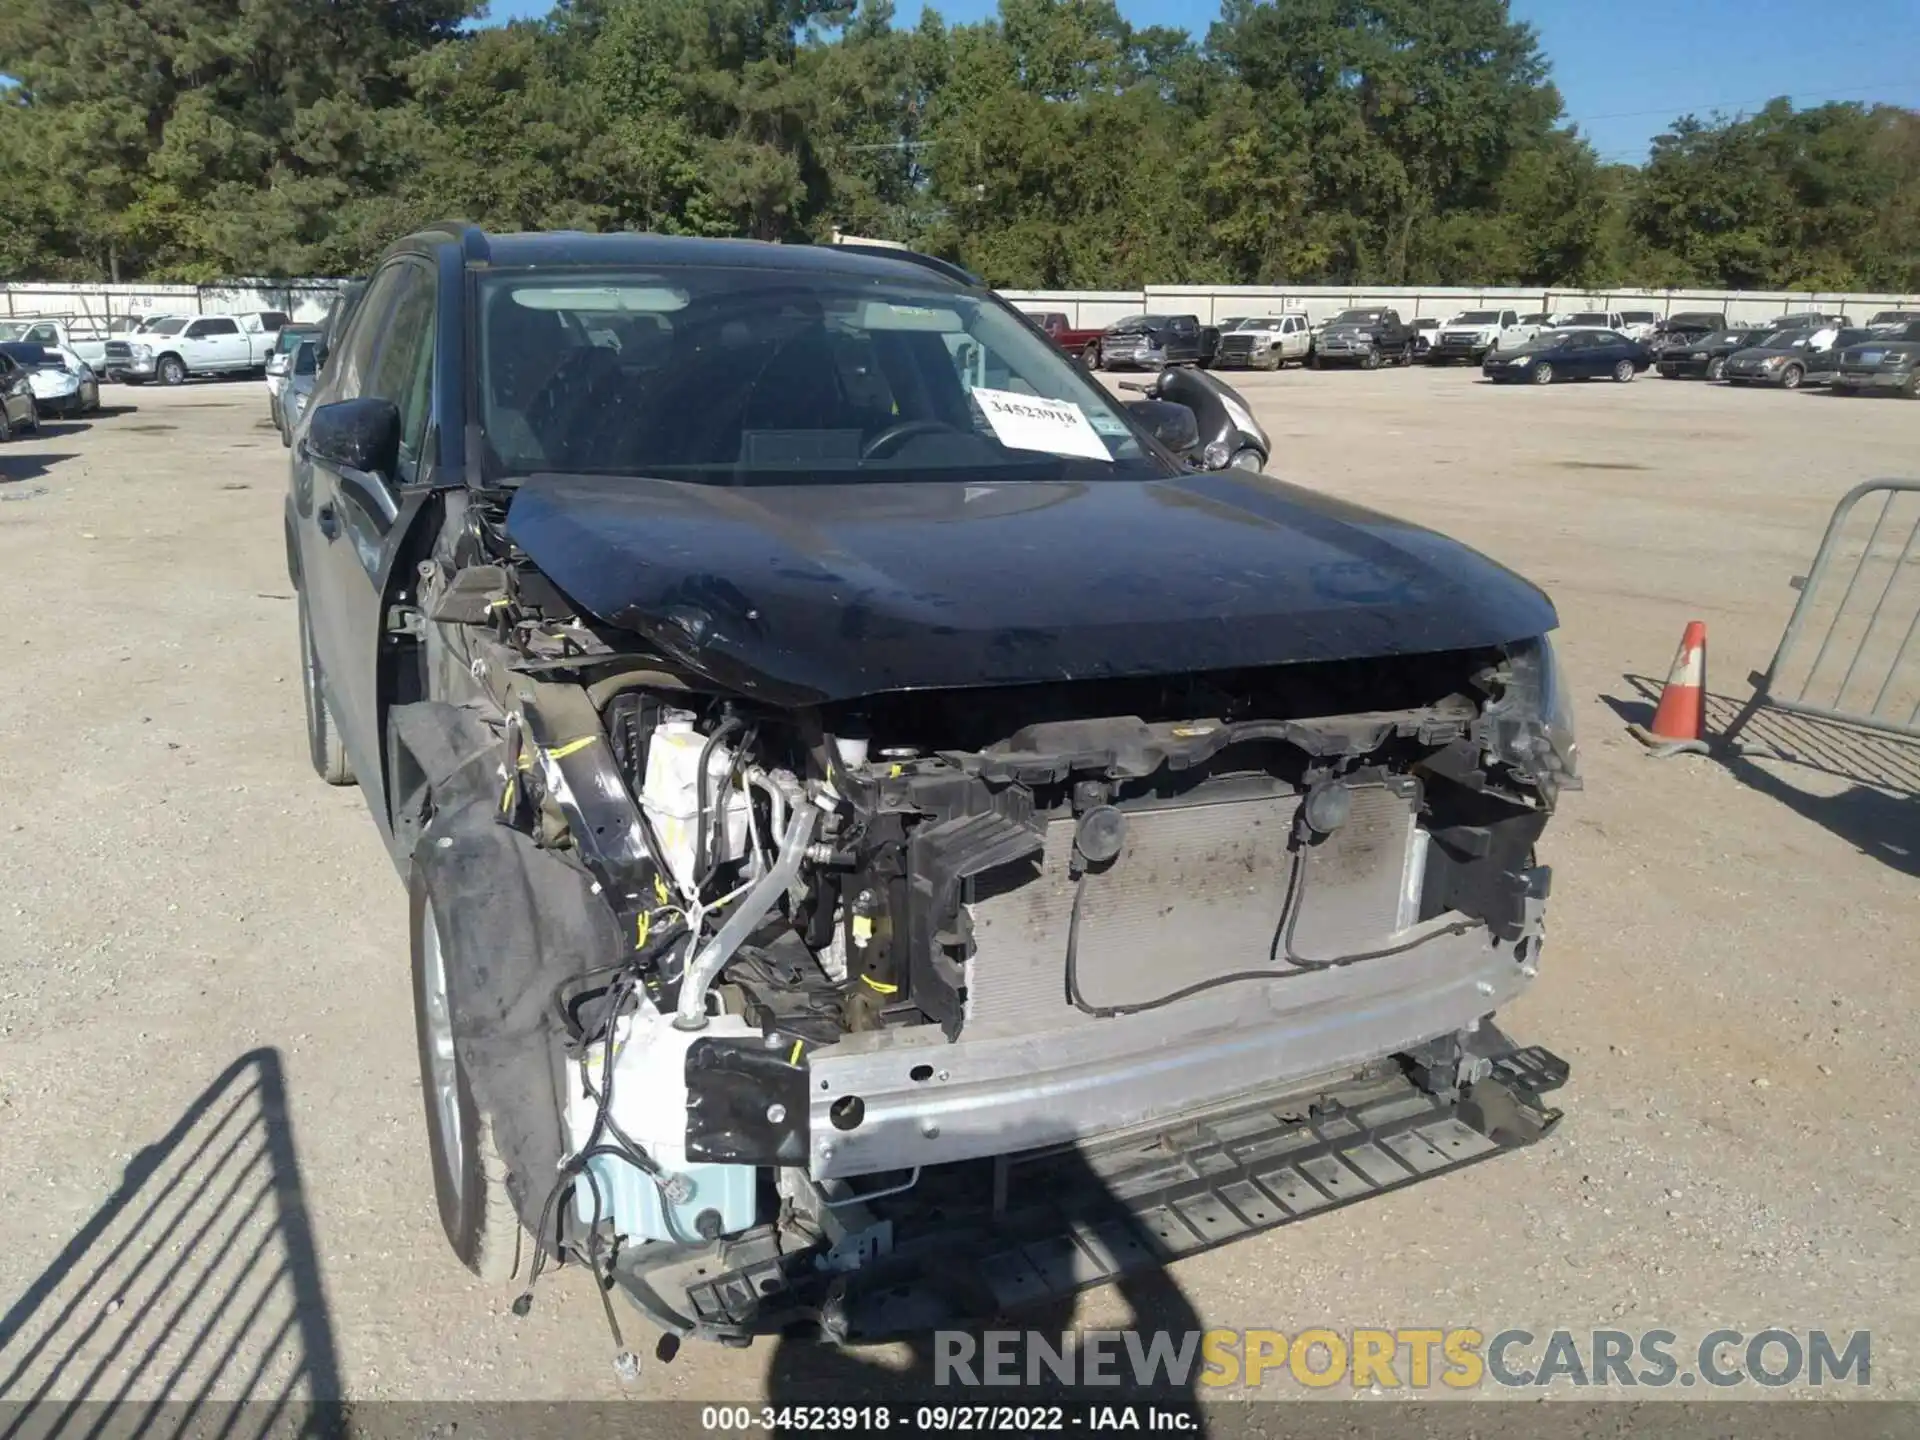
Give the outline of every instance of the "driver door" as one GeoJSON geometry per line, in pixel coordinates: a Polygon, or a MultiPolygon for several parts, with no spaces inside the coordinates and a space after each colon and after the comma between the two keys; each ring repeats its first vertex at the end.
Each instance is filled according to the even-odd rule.
{"type": "Polygon", "coordinates": [[[316,394],[298,436],[294,466],[294,500],[303,585],[314,640],[338,730],[376,815],[384,815],[383,730],[378,682],[388,572],[404,528],[399,524],[403,493],[420,476],[433,380],[436,287],[434,271],[423,259],[395,258],[376,276],[355,316],[322,392],[316,394]],[[391,399],[401,413],[401,450],[392,475],[363,472],[315,456],[308,446],[313,412],[325,404],[364,397],[391,399]]]}

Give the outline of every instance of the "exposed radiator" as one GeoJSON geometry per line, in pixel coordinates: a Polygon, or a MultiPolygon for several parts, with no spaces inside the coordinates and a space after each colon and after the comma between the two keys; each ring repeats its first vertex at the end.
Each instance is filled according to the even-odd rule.
{"type": "Polygon", "coordinates": [[[1410,780],[1353,787],[1352,815],[1332,836],[1295,854],[1289,846],[1299,797],[1288,795],[1128,809],[1125,847],[1113,863],[1078,880],[1070,873],[1075,822],[1069,817],[1050,822],[1040,856],[977,878],[969,903],[975,949],[967,964],[966,1029],[1000,1031],[1047,1030],[1099,1020],[1094,1011],[1134,1009],[1233,974],[1279,975],[1300,968],[1284,958],[1281,933],[1290,873],[1299,863],[1299,901],[1290,950],[1305,961],[1324,961],[1384,947],[1417,917],[1425,835],[1416,828],[1417,785],[1410,780]]]}

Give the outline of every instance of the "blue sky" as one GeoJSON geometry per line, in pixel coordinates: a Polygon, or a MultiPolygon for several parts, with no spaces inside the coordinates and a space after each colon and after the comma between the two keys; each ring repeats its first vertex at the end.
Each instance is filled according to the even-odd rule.
{"type": "MultiPolygon", "coordinates": [[[[1680,113],[1751,110],[1776,94],[1789,94],[1801,105],[1831,100],[1892,102],[1920,109],[1920,3],[1910,0],[1678,0],[1514,0],[1513,12],[1538,30],[1568,112],[1607,160],[1640,161],[1651,139],[1680,113]]],[[[1119,0],[1120,9],[1134,23],[1175,25],[1201,36],[1219,10],[1215,0],[1119,0]]],[[[944,0],[934,6],[950,21],[974,20],[997,10],[997,0],[944,0]]],[[[492,0],[491,19],[545,15],[549,0],[492,0]]],[[[916,0],[895,0],[905,24],[918,18],[916,0]]]]}

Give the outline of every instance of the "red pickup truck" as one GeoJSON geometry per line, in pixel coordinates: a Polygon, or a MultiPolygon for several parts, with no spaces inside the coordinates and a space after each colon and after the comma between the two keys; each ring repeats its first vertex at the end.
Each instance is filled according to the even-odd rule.
{"type": "Polygon", "coordinates": [[[1099,342],[1103,328],[1080,329],[1071,327],[1067,315],[1060,312],[1037,312],[1026,312],[1058,349],[1070,355],[1077,355],[1091,368],[1099,368],[1099,342]]]}

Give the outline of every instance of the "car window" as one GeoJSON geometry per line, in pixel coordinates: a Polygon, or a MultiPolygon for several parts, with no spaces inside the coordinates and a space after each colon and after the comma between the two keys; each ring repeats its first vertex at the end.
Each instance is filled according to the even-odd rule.
{"type": "Polygon", "coordinates": [[[588,272],[553,271],[482,276],[478,286],[477,400],[488,470],[501,479],[554,469],[732,485],[884,482],[956,478],[1008,481],[1156,476],[1167,472],[1108,393],[1080,376],[1048,343],[991,298],[927,276],[886,277],[739,267],[669,266],[588,272]],[[1021,396],[1044,402],[1020,411],[1021,396]]]}
{"type": "Polygon", "coordinates": [[[329,362],[329,372],[339,372],[330,398],[340,399],[355,398],[364,393],[375,350],[385,332],[385,323],[392,312],[402,280],[402,264],[394,261],[380,271],[352,307],[345,332],[336,341],[336,358],[329,362]]]}
{"type": "Polygon", "coordinates": [[[435,288],[433,271],[420,264],[404,263],[398,266],[393,309],[382,329],[386,337],[368,373],[362,394],[391,400],[399,408],[401,420],[402,477],[413,479],[430,409],[432,362],[435,332],[435,288]]]}
{"type": "Polygon", "coordinates": [[[225,318],[211,318],[195,321],[187,333],[191,337],[202,338],[238,334],[240,329],[233,320],[225,318]]]}
{"type": "Polygon", "coordinates": [[[311,375],[317,372],[317,344],[311,339],[304,339],[294,348],[291,370],[294,375],[311,375]]]}
{"type": "Polygon", "coordinates": [[[41,344],[58,344],[58,336],[56,327],[50,324],[33,326],[23,338],[29,342],[41,344]]]}

